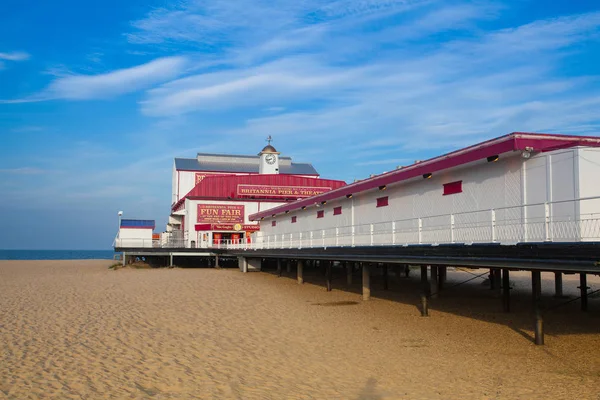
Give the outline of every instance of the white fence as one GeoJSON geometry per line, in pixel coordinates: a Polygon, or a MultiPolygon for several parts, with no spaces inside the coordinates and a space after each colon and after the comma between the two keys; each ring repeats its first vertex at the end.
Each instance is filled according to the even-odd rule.
{"type": "Polygon", "coordinates": [[[492,243],[507,245],[536,242],[583,242],[600,241],[600,196],[573,200],[542,203],[450,214],[358,225],[336,227],[319,230],[266,235],[259,236],[253,243],[219,243],[218,247],[237,249],[267,249],[364,246],[393,246],[457,244],[492,243]]]}
{"type": "Polygon", "coordinates": [[[335,227],[318,230],[267,235],[259,235],[254,239],[221,240],[213,241],[206,248],[185,239],[153,240],[147,239],[115,239],[114,247],[133,248],[188,248],[261,249],[308,248],[371,246],[394,246],[493,243],[508,245],[520,243],[547,242],[600,242],[600,196],[573,200],[551,202],[450,214],[358,225],[335,227]]]}

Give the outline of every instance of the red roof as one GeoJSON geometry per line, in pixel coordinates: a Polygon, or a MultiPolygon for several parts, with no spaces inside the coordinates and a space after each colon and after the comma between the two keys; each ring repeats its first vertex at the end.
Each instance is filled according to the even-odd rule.
{"type": "Polygon", "coordinates": [[[345,181],[296,176],[295,175],[265,174],[254,175],[247,175],[207,176],[200,182],[186,195],[173,205],[172,210],[175,211],[181,209],[186,198],[197,200],[198,199],[227,200],[248,200],[252,199],[261,200],[270,200],[287,201],[296,200],[299,196],[292,196],[288,197],[280,195],[276,196],[262,195],[240,195],[238,192],[238,185],[244,185],[290,187],[304,187],[337,189],[346,185],[345,181]]]}
{"type": "Polygon", "coordinates": [[[291,210],[299,209],[304,206],[309,206],[319,202],[337,199],[351,194],[355,194],[376,188],[380,186],[396,183],[429,173],[433,173],[497,155],[513,151],[528,150],[535,152],[544,152],[577,146],[600,147],[600,137],[576,136],[536,133],[515,132],[510,134],[474,145],[399,169],[357,182],[329,192],[300,200],[248,216],[250,220],[254,220],[291,210]]]}

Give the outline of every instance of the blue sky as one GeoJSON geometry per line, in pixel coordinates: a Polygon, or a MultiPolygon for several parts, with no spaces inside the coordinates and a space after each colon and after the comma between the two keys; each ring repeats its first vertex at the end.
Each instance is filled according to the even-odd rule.
{"type": "Polygon", "coordinates": [[[172,158],[193,157],[197,151],[256,154],[272,134],[276,148],[298,161],[312,162],[323,177],[350,181],[513,131],[562,132],[572,134],[597,134],[600,123],[600,5],[594,1],[489,1],[407,0],[287,1],[239,0],[144,1],[4,0],[0,6],[0,247],[18,249],[107,249],[116,233],[118,209],[130,218],[154,218],[162,230],[169,212],[172,158]]]}

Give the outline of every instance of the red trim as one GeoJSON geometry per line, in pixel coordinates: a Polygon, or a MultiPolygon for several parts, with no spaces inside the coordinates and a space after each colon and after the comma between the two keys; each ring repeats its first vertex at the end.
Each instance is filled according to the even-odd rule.
{"type": "Polygon", "coordinates": [[[293,175],[267,174],[249,175],[212,175],[208,175],[183,197],[172,206],[172,210],[176,210],[180,209],[180,204],[184,202],[186,198],[191,199],[203,199],[227,201],[245,201],[286,202],[295,201],[299,196],[295,196],[290,194],[289,198],[277,198],[268,194],[251,196],[237,194],[238,185],[252,185],[293,188],[305,188],[309,187],[316,188],[336,189],[346,185],[345,181],[305,177],[293,175]]]}
{"type": "Polygon", "coordinates": [[[376,199],[376,206],[377,208],[382,207],[388,206],[388,198],[386,195],[385,197],[381,197],[376,199]]]}
{"type": "Polygon", "coordinates": [[[317,218],[323,218],[324,216],[324,210],[321,210],[317,211],[317,218]]]}
{"type": "Polygon", "coordinates": [[[254,220],[291,210],[300,209],[304,206],[310,206],[320,202],[338,199],[350,194],[354,195],[386,185],[397,183],[429,173],[433,173],[484,159],[493,155],[499,155],[515,151],[521,151],[529,147],[535,152],[541,152],[577,146],[600,147],[600,137],[588,137],[516,132],[497,138],[493,139],[405,167],[336,189],[321,195],[297,201],[271,209],[267,212],[256,213],[249,216],[250,220],[254,220]]]}
{"type": "Polygon", "coordinates": [[[334,207],[333,211],[333,215],[341,215],[342,213],[342,206],[337,206],[339,207],[334,207]]]}
{"type": "Polygon", "coordinates": [[[462,193],[462,181],[454,181],[456,182],[452,182],[444,184],[443,185],[443,194],[444,196],[449,195],[460,193],[462,193]]]}
{"type": "Polygon", "coordinates": [[[241,225],[241,229],[238,231],[241,232],[242,231],[251,232],[260,230],[260,224],[195,224],[195,231],[213,231],[217,230],[226,231],[235,231],[235,225],[241,225]]]}

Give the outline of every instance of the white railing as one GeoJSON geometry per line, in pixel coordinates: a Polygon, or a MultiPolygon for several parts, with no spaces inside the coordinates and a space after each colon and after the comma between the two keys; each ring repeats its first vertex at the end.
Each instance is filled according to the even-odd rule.
{"type": "Polygon", "coordinates": [[[229,248],[235,246],[235,248],[244,248],[243,244],[252,244],[245,239],[215,240],[211,243],[202,244],[184,239],[173,239],[162,241],[159,239],[136,239],[132,238],[126,239],[122,239],[116,238],[113,243],[113,247],[122,248],[170,248],[190,248],[202,250],[202,249],[229,248]]]}
{"type": "Polygon", "coordinates": [[[280,233],[260,236],[252,243],[219,243],[219,247],[234,249],[266,249],[332,247],[355,246],[382,246],[395,245],[400,246],[421,245],[492,243],[507,245],[532,242],[581,242],[600,241],[600,196],[574,200],[550,202],[449,214],[349,226],[336,227],[309,231],[280,233]]]}

